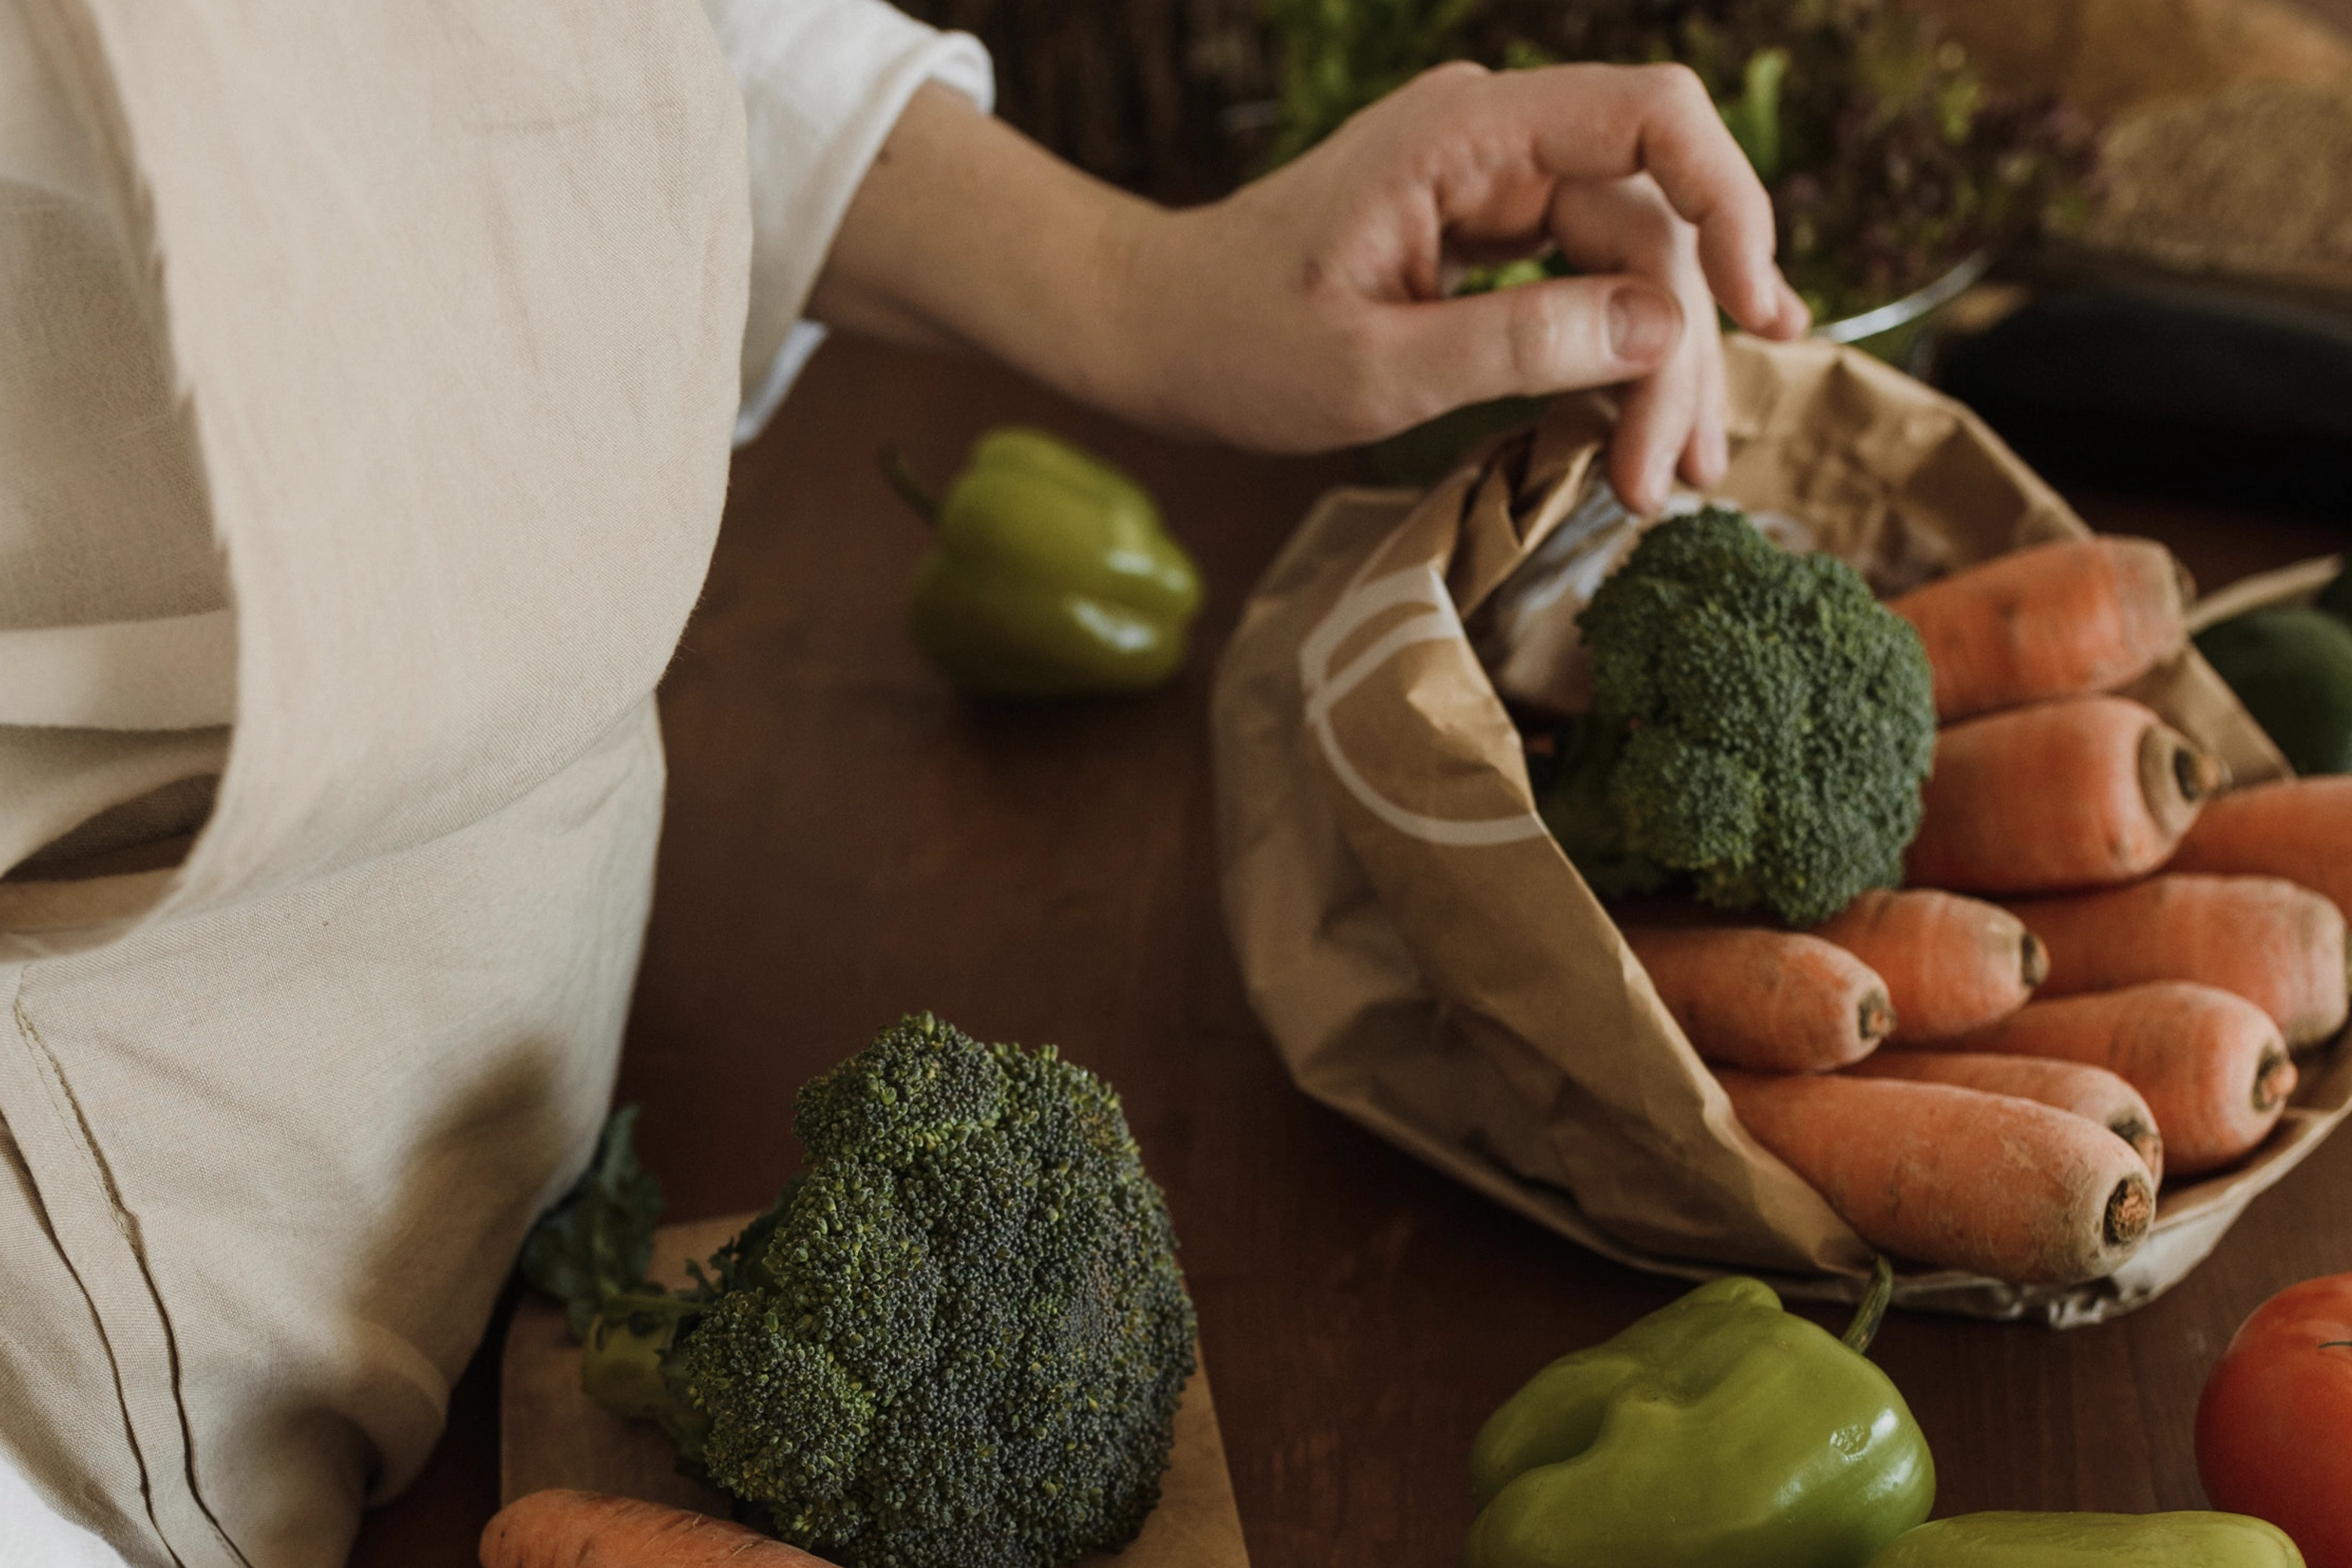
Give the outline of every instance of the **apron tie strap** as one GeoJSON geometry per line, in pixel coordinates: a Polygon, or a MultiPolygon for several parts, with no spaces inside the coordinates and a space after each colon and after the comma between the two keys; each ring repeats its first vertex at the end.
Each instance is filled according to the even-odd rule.
{"type": "Polygon", "coordinates": [[[135,731],[194,730],[226,725],[235,718],[236,632],[233,610],[224,610],[186,616],[84,626],[0,630],[0,726],[135,731]]]}

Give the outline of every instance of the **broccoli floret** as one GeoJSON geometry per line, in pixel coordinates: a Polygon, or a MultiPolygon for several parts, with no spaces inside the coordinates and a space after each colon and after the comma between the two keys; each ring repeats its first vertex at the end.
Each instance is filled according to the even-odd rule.
{"type": "MultiPolygon", "coordinates": [[[[636,1294],[614,1293],[598,1321],[627,1320],[613,1341],[635,1414],[658,1419],[712,1481],[758,1510],[782,1538],[850,1568],[1051,1568],[1130,1542],[1157,1501],[1181,1390],[1193,1371],[1194,1314],[1174,1259],[1174,1237],[1162,1195],[1144,1171],[1116,1096],[1099,1079],[1044,1051],[981,1043],[926,1015],[885,1030],[868,1048],[801,1090],[794,1122],[807,1162],[773,1206],[718,1256],[667,1322],[636,1294]],[[677,1408],[646,1408],[667,1388],[677,1408]],[[656,1351],[658,1376],[640,1364],[656,1351]]],[[[595,1391],[598,1358],[593,1332],[583,1380],[595,1391]]]]}
{"type": "Polygon", "coordinates": [[[1916,633],[1877,602],[1857,573],[1831,556],[1790,554],[1770,543],[1738,512],[1718,507],[1654,528],[1578,618],[1591,658],[1593,711],[1570,739],[1576,754],[1546,795],[1546,816],[1574,858],[1598,875],[1603,891],[1656,881],[1647,868],[1687,875],[1700,900],[1731,910],[1766,903],[1793,925],[1811,926],[1836,913],[1862,891],[1899,882],[1904,851],[1916,832],[1936,737],[1930,672],[1916,633]]]}

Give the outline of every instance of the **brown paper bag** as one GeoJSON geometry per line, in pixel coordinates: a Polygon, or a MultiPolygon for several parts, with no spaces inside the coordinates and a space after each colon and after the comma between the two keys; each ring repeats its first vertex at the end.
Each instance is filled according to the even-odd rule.
{"type": "MultiPolygon", "coordinates": [[[[1490,599],[1549,539],[1612,504],[1596,467],[1608,417],[1595,400],[1562,398],[1538,428],[1504,438],[1429,493],[1338,490],[1321,500],[1255,592],[1219,670],[1213,718],[1225,915],[1254,1004],[1296,1080],[1310,1094],[1507,1205],[1608,1257],[1693,1279],[1737,1268],[1801,1297],[1852,1298],[1870,1251],[1809,1186],[1748,1137],[1602,909],[1538,820],[1518,736],[1475,645],[1490,599]]],[[[1731,459],[1718,494],[1754,511],[1779,513],[1887,592],[2008,550],[2088,531],[2063,502],[1964,409],[1864,355],[1824,344],[1773,345],[1737,337],[1728,342],[1731,459]]],[[[2249,1200],[2299,1161],[2352,1105],[2352,1060],[2339,1043],[2308,1067],[2306,1089],[2263,1150],[2235,1172],[2166,1192],[2150,1240],[2116,1276],[2073,1288],[2023,1287],[1948,1270],[1902,1278],[1898,1301],[1979,1315],[2085,1323],[2152,1299],[2199,1262],[2249,1200]]],[[[2284,775],[2278,752],[2193,649],[2186,649],[2130,692],[2226,759],[2242,783],[2284,775]]]]}

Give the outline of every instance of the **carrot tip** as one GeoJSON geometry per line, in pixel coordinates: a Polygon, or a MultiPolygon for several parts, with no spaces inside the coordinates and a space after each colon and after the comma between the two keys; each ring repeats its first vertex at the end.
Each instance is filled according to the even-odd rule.
{"type": "MultiPolygon", "coordinates": [[[[2049,971],[2048,949],[2036,935],[2028,931],[2023,936],[2021,947],[2021,966],[2023,984],[2030,989],[2040,986],[2047,978],[2049,971]]],[[[2352,966],[2352,954],[2347,954],[2347,964],[2352,966]]]]}
{"type": "Polygon", "coordinates": [[[2105,1208],[2104,1233],[2108,1245],[2119,1247],[2131,1245],[2141,1238],[2152,1224],[2155,1207],[2152,1193],[2145,1178],[2136,1174],[2124,1178],[2112,1192],[2105,1208]]]}
{"type": "Polygon", "coordinates": [[[2227,788],[2229,778],[2226,763],[2218,755],[2184,742],[2175,752],[2173,763],[2175,777],[2182,800],[2198,804],[2227,788]]]}
{"type": "Polygon", "coordinates": [[[1891,1002],[1884,991],[1872,991],[1862,999],[1858,1011],[1858,1025],[1862,1039],[1873,1042],[1882,1039],[1892,1033],[1895,1026],[1896,1017],[1891,1002]]]}
{"type": "Polygon", "coordinates": [[[2294,1092],[2299,1075],[2291,1059],[2283,1050],[2266,1050],[2260,1064],[2253,1086],[2252,1104],[2257,1113],[2266,1113],[2285,1100],[2294,1092]]]}
{"type": "Polygon", "coordinates": [[[2153,1125],[2136,1116],[2126,1116],[2109,1124],[2112,1131],[2132,1147],[2152,1172],[2160,1168],[2163,1146],[2160,1134],[2153,1125]]]}

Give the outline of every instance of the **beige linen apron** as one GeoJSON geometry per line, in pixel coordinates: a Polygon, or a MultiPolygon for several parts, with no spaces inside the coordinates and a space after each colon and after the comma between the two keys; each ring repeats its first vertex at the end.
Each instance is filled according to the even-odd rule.
{"type": "MultiPolygon", "coordinates": [[[[648,897],[663,774],[651,694],[702,580],[726,479],[750,248],[740,101],[695,0],[25,0],[41,47],[88,128],[138,273],[128,286],[163,388],[156,447],[186,455],[128,485],[121,453],[92,454],[79,495],[150,497],[98,523],[142,548],[162,508],[207,518],[235,610],[183,595],[126,621],[0,625],[0,1450],[51,1502],[143,1566],[313,1568],[342,1560],[362,1504],[399,1489],[420,1466],[526,1226],[584,1156],[607,1096],[648,897]],[[184,861],[118,875],[87,857],[201,822],[184,861]]],[[[0,360],[0,398],[24,367],[0,360]]]]}

